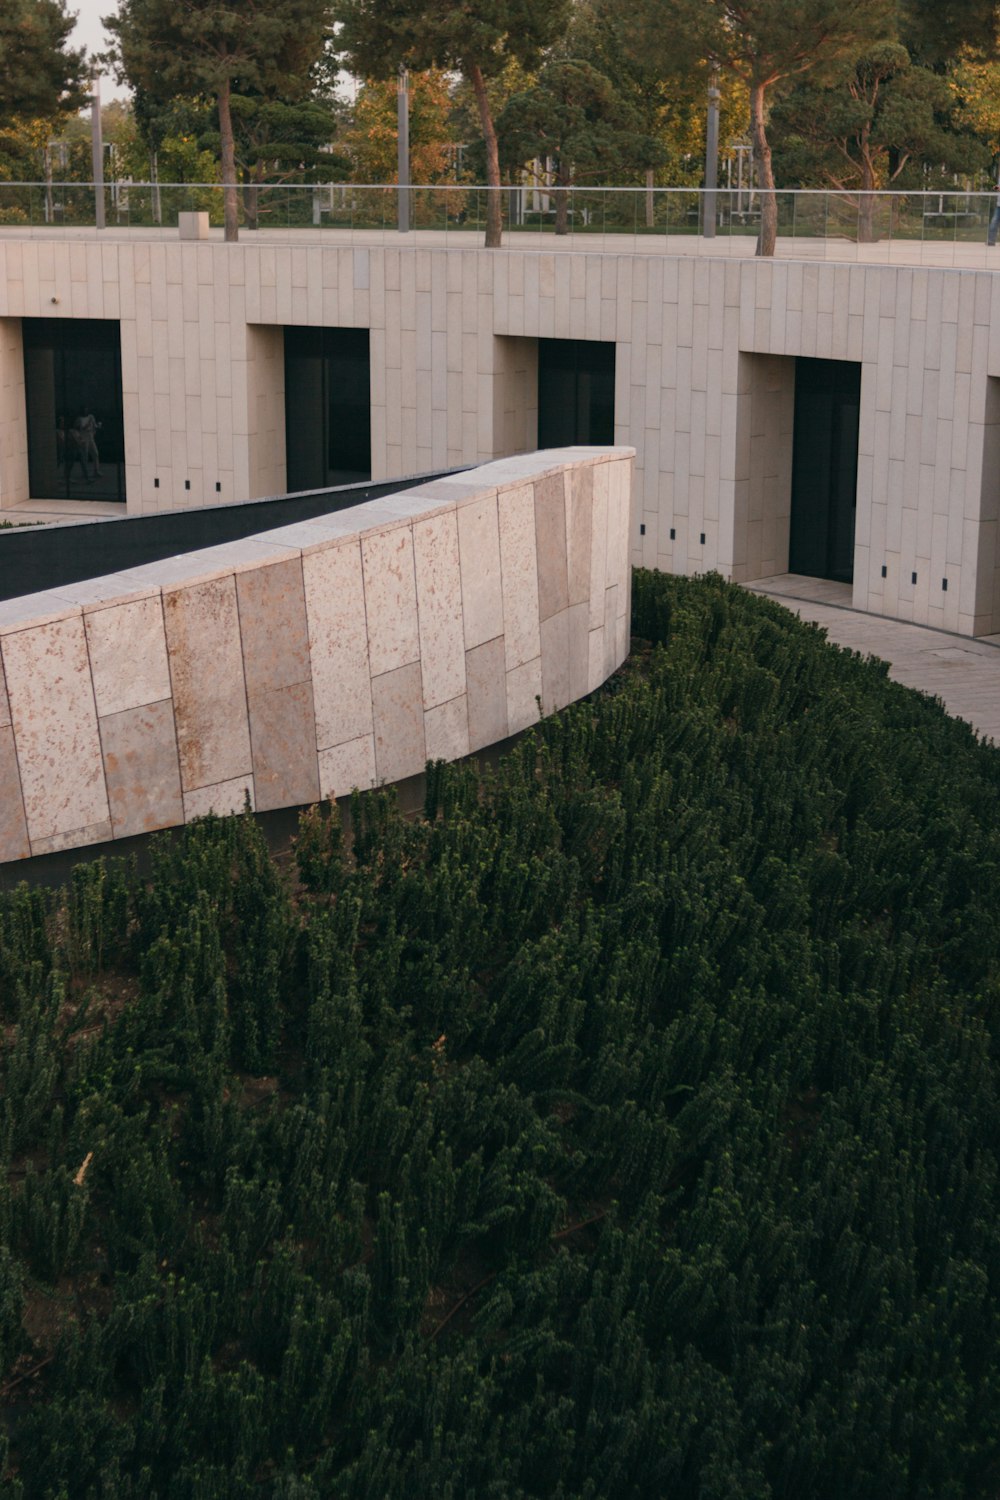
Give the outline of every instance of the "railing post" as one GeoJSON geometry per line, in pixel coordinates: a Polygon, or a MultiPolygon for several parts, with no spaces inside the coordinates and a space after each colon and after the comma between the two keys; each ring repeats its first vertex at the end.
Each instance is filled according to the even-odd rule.
{"type": "Polygon", "coordinates": [[[708,88],[708,101],[706,139],[705,185],[702,212],[702,232],[704,237],[716,237],[716,199],[719,133],[719,111],[720,91],[718,85],[718,70],[713,67],[708,88]]]}
{"type": "Polygon", "coordinates": [[[397,209],[398,229],[400,233],[408,232],[410,227],[410,208],[409,195],[410,173],[409,146],[409,109],[408,72],[405,66],[401,65],[399,70],[397,108],[398,130],[398,200],[397,209]]]}
{"type": "Polygon", "coordinates": [[[91,108],[92,169],[95,199],[95,225],[97,229],[105,229],[105,223],[103,148],[100,91],[100,78],[96,76],[92,79],[91,108]]]}

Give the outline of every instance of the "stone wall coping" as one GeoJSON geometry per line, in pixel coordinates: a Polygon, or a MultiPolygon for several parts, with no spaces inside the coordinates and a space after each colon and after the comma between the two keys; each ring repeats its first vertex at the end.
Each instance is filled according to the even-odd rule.
{"type": "Polygon", "coordinates": [[[560,449],[491,463],[458,479],[373,500],[335,514],[0,603],[0,863],[176,827],[206,814],[293,808],[414,777],[431,761],[456,760],[502,741],[597,689],[626,658],[630,639],[632,449],[560,449]]]}
{"type": "Polygon", "coordinates": [[[635,448],[627,445],[596,447],[579,446],[511,456],[486,463],[463,473],[308,520],[124,570],[0,602],[0,636],[41,624],[236,574],[352,542],[441,513],[458,509],[573,467],[635,458],[635,448]]]}

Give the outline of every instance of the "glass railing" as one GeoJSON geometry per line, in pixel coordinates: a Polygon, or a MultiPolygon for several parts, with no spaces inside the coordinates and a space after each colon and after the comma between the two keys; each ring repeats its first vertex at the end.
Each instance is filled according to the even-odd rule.
{"type": "MultiPolygon", "coordinates": [[[[239,225],[243,232],[324,239],[340,234],[394,242],[407,233],[469,245],[484,241],[490,192],[498,192],[503,233],[508,242],[560,248],[630,242],[637,248],[735,255],[754,254],[761,230],[763,193],[723,187],[710,192],[692,188],[521,187],[493,190],[471,185],[438,184],[408,187],[344,184],[240,185],[236,190],[239,225]]],[[[780,189],[774,193],[777,256],[835,259],[986,263],[986,240],[997,192],[841,192],[780,189]]],[[[176,228],[180,212],[202,211],[217,238],[223,226],[224,191],[220,184],[131,183],[106,184],[101,195],[105,228],[167,231],[176,228]]],[[[96,227],[99,200],[92,183],[0,183],[0,230],[78,230],[96,227]]]]}

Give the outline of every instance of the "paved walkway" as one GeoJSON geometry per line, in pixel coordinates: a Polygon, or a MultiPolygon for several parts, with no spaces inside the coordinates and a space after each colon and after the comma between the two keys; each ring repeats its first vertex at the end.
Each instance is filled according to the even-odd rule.
{"type": "MultiPolygon", "coordinates": [[[[828,237],[779,235],[775,250],[775,258],[831,263],[946,268],[966,270],[1000,270],[1000,247],[987,248],[983,234],[968,240],[883,239],[873,244],[863,244],[832,234],[828,237]]],[[[722,233],[709,238],[687,233],[631,233],[593,228],[556,237],[551,231],[538,229],[504,229],[503,249],[553,254],[566,253],[642,254],[734,259],[755,258],[756,240],[754,233],[722,233]]],[[[381,227],[345,228],[303,225],[275,226],[255,231],[241,229],[239,243],[245,247],[291,244],[296,246],[475,249],[483,248],[483,231],[463,228],[415,229],[401,236],[393,222],[381,227]]],[[[35,239],[100,243],[178,242],[177,225],[156,227],[112,223],[102,232],[91,226],[51,226],[0,225],[0,244],[35,239]]],[[[222,229],[211,228],[208,242],[223,243],[222,229]]]]}
{"type": "Polygon", "coordinates": [[[832,643],[889,661],[892,679],[942,700],[949,713],[970,723],[982,737],[1000,745],[1000,636],[970,638],[853,610],[850,606],[851,586],[794,575],[782,575],[752,584],[751,591],[778,599],[805,619],[823,626],[832,643]]]}

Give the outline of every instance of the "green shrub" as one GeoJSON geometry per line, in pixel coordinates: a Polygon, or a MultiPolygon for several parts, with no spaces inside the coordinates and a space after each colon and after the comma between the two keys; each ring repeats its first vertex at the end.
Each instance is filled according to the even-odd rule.
{"type": "Polygon", "coordinates": [[[208,819],[157,841],[147,881],[119,865],[80,866],[61,896],[20,889],[0,898],[0,1008],[5,1040],[0,1097],[0,1484],[19,1500],[431,1497],[753,1500],[964,1500],[996,1494],[1000,1394],[1000,975],[1000,755],[930,701],[888,682],[884,665],[839,651],[778,606],[721,583],[635,575],[633,657],[600,693],[539,725],[493,769],[430,766],[425,816],[407,822],[387,791],[354,798],[349,836],[329,806],[303,816],[293,869],[272,862],[253,818],[208,819]]]}

